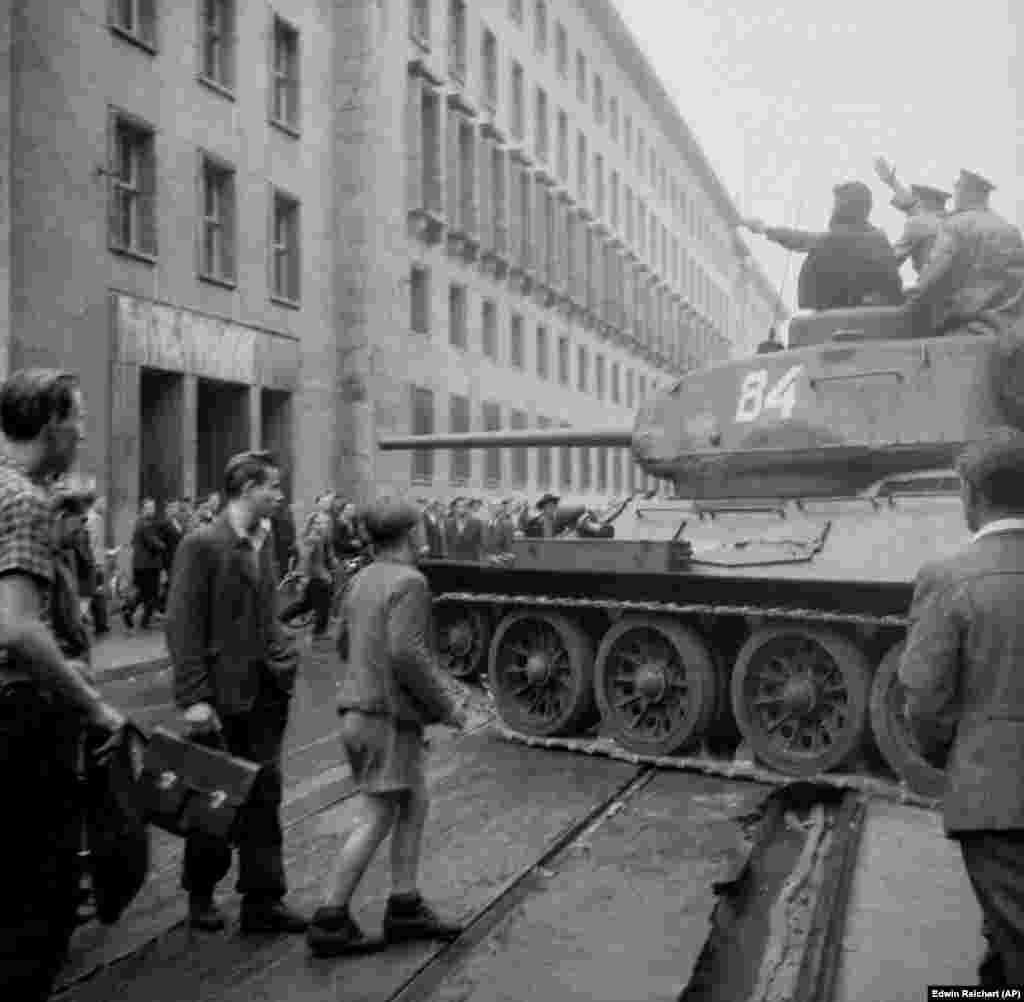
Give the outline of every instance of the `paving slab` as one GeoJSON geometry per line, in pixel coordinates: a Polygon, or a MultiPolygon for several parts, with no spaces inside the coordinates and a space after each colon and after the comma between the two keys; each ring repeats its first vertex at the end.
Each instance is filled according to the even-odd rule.
{"type": "Polygon", "coordinates": [[[977,985],[976,969],[985,945],[980,933],[981,916],[956,843],[945,838],[938,812],[875,800],[869,804],[847,916],[835,1002],[922,1002],[928,985],[977,985]]]}
{"type": "MultiPolygon", "coordinates": [[[[636,774],[627,764],[516,748],[483,732],[432,750],[429,779],[434,799],[426,834],[422,890],[447,914],[463,919],[484,905],[570,823],[583,817],[636,774]]],[[[152,944],[61,996],[76,1002],[236,1002],[253,999],[306,999],[343,998],[348,1001],[387,999],[438,950],[435,944],[414,944],[373,957],[328,961],[309,958],[303,937],[240,937],[235,929],[220,935],[200,935],[178,926],[152,944]]],[[[357,816],[358,801],[348,801],[297,823],[286,840],[287,866],[295,903],[310,911],[319,903],[339,847],[357,816]]],[[[372,865],[357,904],[357,918],[371,929],[379,925],[388,886],[386,853],[372,865]]]]}
{"type": "Polygon", "coordinates": [[[674,1002],[688,981],[710,930],[710,916],[717,900],[712,886],[735,867],[748,850],[736,818],[755,809],[765,796],[764,788],[748,783],[725,783],[709,777],[663,772],[573,845],[541,874],[533,891],[501,924],[462,967],[447,978],[431,998],[441,1002],[571,1002],[621,1002],[637,998],[650,1002],[674,1002]]]}

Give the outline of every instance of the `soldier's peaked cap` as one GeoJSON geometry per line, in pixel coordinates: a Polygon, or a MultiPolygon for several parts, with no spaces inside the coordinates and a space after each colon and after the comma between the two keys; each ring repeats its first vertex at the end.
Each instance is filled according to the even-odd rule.
{"type": "Polygon", "coordinates": [[[536,508],[539,509],[548,503],[553,502],[557,504],[560,500],[560,497],[552,493],[545,493],[536,503],[536,508]]]}
{"type": "Polygon", "coordinates": [[[933,186],[916,184],[911,186],[911,191],[917,198],[928,198],[944,202],[951,198],[951,193],[933,186]]]}
{"type": "Polygon", "coordinates": [[[965,447],[958,457],[956,467],[961,476],[971,484],[980,485],[995,474],[1014,473],[1024,477],[1024,432],[1008,426],[998,426],[989,430],[982,436],[965,447]]]}
{"type": "Polygon", "coordinates": [[[995,189],[995,184],[979,173],[964,169],[960,169],[960,180],[976,190],[983,192],[988,192],[995,189]]]}
{"type": "Polygon", "coordinates": [[[364,514],[364,523],[370,536],[376,539],[395,538],[417,526],[420,519],[420,513],[415,506],[406,502],[393,499],[382,499],[374,502],[367,507],[364,514]]]}

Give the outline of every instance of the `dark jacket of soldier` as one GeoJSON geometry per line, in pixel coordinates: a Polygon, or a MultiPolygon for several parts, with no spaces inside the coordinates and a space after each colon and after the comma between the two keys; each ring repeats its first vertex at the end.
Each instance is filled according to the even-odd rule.
{"type": "Polygon", "coordinates": [[[802,309],[824,310],[856,307],[867,304],[896,305],[902,302],[902,286],[899,276],[899,267],[888,239],[882,231],[868,222],[833,216],[827,232],[814,232],[780,227],[766,229],[765,236],[789,250],[808,253],[798,278],[798,306],[802,309]]]}

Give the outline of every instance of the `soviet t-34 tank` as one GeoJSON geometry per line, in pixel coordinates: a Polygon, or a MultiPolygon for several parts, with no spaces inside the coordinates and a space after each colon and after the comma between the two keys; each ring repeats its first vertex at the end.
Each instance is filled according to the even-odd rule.
{"type": "Polygon", "coordinates": [[[952,553],[967,542],[953,460],[964,444],[990,425],[1024,423],[1020,336],[922,334],[917,313],[896,306],[798,315],[791,320],[788,349],[694,371],[639,410],[633,430],[536,431],[399,437],[380,440],[380,449],[584,446],[629,447],[643,471],[673,482],[674,498],[636,496],[606,512],[614,538],[585,538],[571,530],[553,538],[516,538],[506,567],[433,560],[421,565],[438,597],[439,644],[448,663],[463,676],[485,666],[500,716],[512,730],[543,738],[580,732],[596,722],[632,753],[666,755],[709,741],[735,726],[760,763],[787,776],[807,776],[860,764],[870,727],[889,766],[915,790],[937,796],[943,774],[920,756],[902,724],[900,691],[895,677],[916,572],[925,561],[952,553]]]}

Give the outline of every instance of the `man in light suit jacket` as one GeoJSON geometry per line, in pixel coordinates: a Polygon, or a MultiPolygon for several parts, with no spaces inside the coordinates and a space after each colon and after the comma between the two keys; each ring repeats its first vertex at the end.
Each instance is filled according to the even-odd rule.
{"type": "MultiPolygon", "coordinates": [[[[297,665],[297,652],[277,621],[278,572],[269,518],[281,497],[279,472],[269,453],[249,452],[233,456],[225,470],[226,507],[210,523],[183,538],[177,552],[168,603],[166,634],[173,667],[175,699],[191,737],[263,765],[239,827],[239,892],[243,895],[241,921],[242,932],[302,932],[308,923],[282,902],[286,891],[280,813],[282,794],[281,752],[297,665]]],[[[227,843],[199,833],[187,838],[182,883],[189,893],[190,926],[211,932],[224,927],[225,919],[214,902],[214,888],[230,869],[231,849],[227,843]]]]}
{"type": "Polygon", "coordinates": [[[911,625],[898,676],[907,690],[906,715],[924,753],[949,756],[943,818],[947,835],[959,841],[965,865],[982,909],[989,952],[978,971],[984,988],[1024,985],[1024,662],[1024,432],[1000,427],[966,449],[958,461],[967,525],[974,535],[968,547],[954,557],[925,565],[918,574],[911,614],[911,625]]]}

